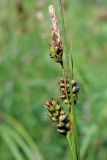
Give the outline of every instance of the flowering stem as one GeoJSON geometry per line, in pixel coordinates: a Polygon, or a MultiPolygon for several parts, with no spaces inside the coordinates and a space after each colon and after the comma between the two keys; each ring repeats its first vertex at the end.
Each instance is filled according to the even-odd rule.
{"type": "MultiPolygon", "coordinates": [[[[71,61],[72,65],[71,63],[72,69],[72,76],[71,73],[69,60],[70,58],[70,52],[68,46],[66,32],[64,18],[63,11],[62,2],[63,1],[59,0],[60,13],[61,17],[62,29],[63,38],[65,49],[65,58],[64,56],[65,60],[64,58],[65,62],[65,66],[64,66],[66,70],[69,82],[70,88],[72,99],[72,101],[73,101],[73,96],[72,89],[71,78],[73,78],[73,62],[72,53],[71,56],[71,61]]],[[[70,108],[72,107],[72,109],[69,114],[70,114],[70,118],[72,121],[73,125],[72,140],[72,146],[71,143],[68,135],[67,139],[71,149],[73,160],[79,160],[80,158],[79,150],[78,139],[77,125],[76,120],[75,110],[74,109],[73,102],[72,102],[72,106],[70,104],[70,108]]]]}
{"type": "MultiPolygon", "coordinates": [[[[65,46],[64,44],[65,48],[65,63],[67,68],[66,69],[66,73],[68,71],[70,74],[69,60],[69,56],[68,52],[69,54],[68,48],[67,39],[66,32],[64,19],[63,10],[62,4],[61,0],[59,0],[59,4],[61,17],[62,29],[63,39],[65,46]]],[[[68,76],[69,76],[69,75],[68,74],[68,76]]]]}

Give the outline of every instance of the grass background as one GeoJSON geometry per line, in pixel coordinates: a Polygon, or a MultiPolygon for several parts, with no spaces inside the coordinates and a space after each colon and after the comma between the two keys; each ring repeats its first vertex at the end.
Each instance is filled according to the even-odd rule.
{"type": "MultiPolygon", "coordinates": [[[[0,160],[35,160],[33,159],[42,160],[70,160],[70,150],[65,138],[59,135],[51,124],[48,119],[46,110],[43,106],[46,99],[54,96],[58,96],[57,88],[56,84],[61,74],[60,66],[56,65],[49,57],[49,49],[48,45],[50,34],[50,18],[48,14],[48,5],[53,1],[45,0],[34,1],[24,0],[0,0],[0,160]]],[[[65,13],[66,20],[65,18],[69,46],[72,42],[75,68],[75,77],[81,85],[81,92],[79,96],[79,103],[77,107],[77,116],[79,132],[80,148],[82,160],[107,160],[107,129],[106,125],[107,121],[107,56],[107,4],[106,0],[71,0],[73,1],[63,0],[63,4],[65,13]]]]}

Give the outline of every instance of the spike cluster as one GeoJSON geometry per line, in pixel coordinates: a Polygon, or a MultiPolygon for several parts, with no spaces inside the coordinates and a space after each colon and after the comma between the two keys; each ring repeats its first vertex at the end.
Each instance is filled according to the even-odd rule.
{"type": "Polygon", "coordinates": [[[69,84],[68,79],[66,77],[62,77],[60,80],[59,84],[60,88],[60,97],[64,102],[66,105],[68,102],[68,100],[71,105],[71,98],[69,84]]]}
{"type": "Polygon", "coordinates": [[[48,110],[48,115],[53,123],[54,122],[55,122],[57,129],[57,131],[61,134],[66,136],[68,132],[71,132],[72,130],[72,122],[71,124],[70,120],[63,110],[63,106],[62,108],[58,103],[58,102],[53,99],[46,101],[45,106],[48,110]]]}
{"type": "MultiPolygon", "coordinates": [[[[70,115],[72,107],[71,109],[71,107],[73,103],[73,101],[75,105],[78,101],[78,93],[80,88],[79,87],[77,81],[73,80],[70,82],[68,78],[66,76],[61,78],[59,83],[60,89],[60,96],[61,100],[63,100],[65,104],[68,104],[69,110],[68,115],[64,112],[63,107],[59,105],[59,104],[56,100],[52,99],[46,101],[45,103],[45,107],[46,107],[48,111],[48,115],[50,119],[55,125],[57,129],[57,131],[61,134],[65,136],[69,133],[72,133],[73,126],[73,122],[70,115]],[[72,84],[72,88],[73,100],[71,99],[70,84],[71,82],[72,84]]],[[[64,65],[63,67],[63,49],[62,40],[60,34],[60,29],[58,24],[58,20],[56,14],[56,12],[52,4],[51,6],[50,4],[49,8],[49,12],[51,19],[52,29],[51,36],[50,53],[50,57],[54,59],[54,61],[55,61],[61,64],[63,70],[65,75],[66,75],[65,69],[66,69],[64,65]]],[[[73,60],[72,63],[73,65],[73,60]]],[[[73,71],[73,66],[72,69],[73,71]]]]}
{"type": "MultiPolygon", "coordinates": [[[[67,78],[66,77],[62,77],[59,83],[60,89],[60,97],[64,102],[65,104],[69,104],[67,103],[72,104],[71,94],[70,91],[69,82],[67,78]]],[[[78,100],[78,95],[80,88],[78,85],[77,81],[75,80],[73,80],[71,81],[72,85],[72,90],[74,102],[74,104],[77,104],[78,100]]]]}
{"type": "Polygon", "coordinates": [[[54,9],[53,5],[50,5],[49,8],[49,13],[51,17],[52,31],[52,36],[51,34],[52,38],[52,44],[50,44],[50,50],[51,54],[50,52],[50,57],[54,59],[55,61],[59,63],[63,66],[62,55],[63,55],[63,51],[62,42],[60,34],[60,29],[59,27],[57,18],[55,9],[54,9]]]}

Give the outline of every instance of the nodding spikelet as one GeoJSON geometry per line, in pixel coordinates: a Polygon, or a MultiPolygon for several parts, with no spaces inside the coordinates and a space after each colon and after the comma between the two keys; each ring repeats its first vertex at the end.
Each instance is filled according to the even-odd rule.
{"type": "MultiPolygon", "coordinates": [[[[67,103],[72,104],[72,102],[70,90],[68,78],[64,77],[62,77],[59,83],[60,89],[60,97],[64,102],[65,104],[69,104],[67,103]]],[[[72,85],[72,90],[73,96],[74,104],[77,104],[78,100],[78,95],[80,88],[78,85],[77,81],[75,80],[73,80],[71,81],[72,85]]]]}
{"type": "Polygon", "coordinates": [[[50,50],[51,54],[50,52],[50,57],[54,59],[55,61],[59,63],[63,66],[62,55],[63,55],[63,51],[62,42],[60,34],[60,29],[59,27],[57,18],[55,9],[54,9],[53,5],[50,5],[49,8],[49,13],[51,17],[52,31],[51,35],[52,39],[52,44],[50,44],[50,50]]]}
{"type": "Polygon", "coordinates": [[[52,122],[54,122],[57,128],[57,131],[61,134],[66,136],[69,131],[71,134],[72,128],[72,124],[70,120],[63,110],[63,106],[62,108],[58,103],[58,102],[53,99],[49,100],[47,100],[45,104],[45,106],[48,110],[48,115],[52,122]]]}

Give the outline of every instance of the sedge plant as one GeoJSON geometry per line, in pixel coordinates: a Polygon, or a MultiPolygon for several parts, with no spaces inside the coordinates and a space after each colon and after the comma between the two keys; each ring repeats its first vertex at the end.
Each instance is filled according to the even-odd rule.
{"type": "Polygon", "coordinates": [[[80,160],[79,146],[78,139],[78,135],[77,124],[76,119],[75,108],[78,102],[78,94],[80,89],[78,84],[76,80],[74,79],[73,68],[73,61],[72,50],[69,50],[67,42],[67,38],[66,33],[64,18],[62,2],[61,0],[58,0],[58,4],[60,11],[61,26],[59,26],[57,14],[53,4],[49,5],[49,13],[51,21],[51,34],[50,53],[50,58],[51,58],[57,63],[61,66],[62,71],[61,76],[59,82],[58,81],[60,95],[58,99],[53,98],[46,101],[44,106],[46,107],[48,111],[48,115],[53,124],[54,123],[58,133],[66,137],[67,140],[71,150],[72,156],[72,160],[80,160]],[[65,112],[65,107],[68,107],[67,112],[65,112]]]}

